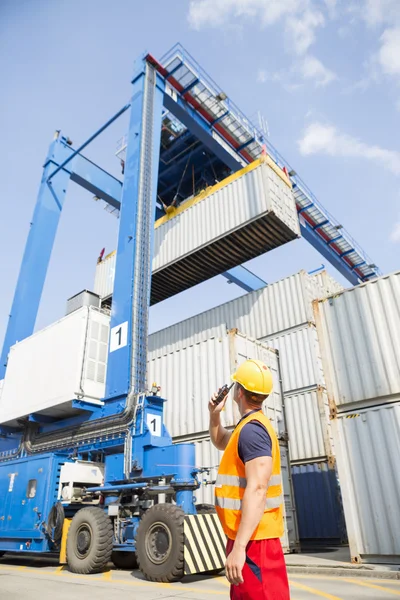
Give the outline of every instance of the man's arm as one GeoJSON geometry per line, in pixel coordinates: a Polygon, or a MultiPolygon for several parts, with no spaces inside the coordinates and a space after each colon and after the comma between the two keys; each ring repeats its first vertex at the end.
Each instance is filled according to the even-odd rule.
{"type": "Polygon", "coordinates": [[[223,451],[226,447],[232,434],[232,433],[222,426],[220,422],[220,415],[226,403],[227,397],[219,404],[215,406],[214,401],[219,393],[215,393],[209,402],[210,422],[209,427],[209,431],[212,443],[216,448],[223,451]]]}
{"type": "Polygon", "coordinates": [[[267,456],[262,456],[249,461],[245,463],[245,469],[247,484],[242,501],[241,520],[232,551],[228,557],[226,565],[227,577],[230,582],[236,585],[243,582],[242,571],[246,557],[246,547],[251,537],[262,518],[265,509],[266,501],[266,495],[268,484],[272,471],[272,458],[267,456]]]}

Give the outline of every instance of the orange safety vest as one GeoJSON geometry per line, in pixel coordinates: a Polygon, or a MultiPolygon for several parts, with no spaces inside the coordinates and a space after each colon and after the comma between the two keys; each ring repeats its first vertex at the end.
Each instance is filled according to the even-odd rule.
{"type": "Polygon", "coordinates": [[[262,412],[258,411],[243,419],[234,430],[222,457],[217,477],[215,489],[215,505],[223,529],[228,538],[235,539],[240,524],[242,500],[246,486],[246,479],[245,466],[239,457],[238,448],[239,436],[243,427],[252,420],[257,420],[264,425],[272,441],[272,472],[266,494],[266,501],[264,513],[250,540],[280,538],[284,533],[283,506],[283,492],[279,443],[275,432],[270,421],[262,412]]]}

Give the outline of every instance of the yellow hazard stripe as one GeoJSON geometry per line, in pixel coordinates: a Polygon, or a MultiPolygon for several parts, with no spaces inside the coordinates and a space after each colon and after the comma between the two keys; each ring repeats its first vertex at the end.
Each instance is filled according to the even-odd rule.
{"type": "Polygon", "coordinates": [[[184,532],[185,539],[184,552],[184,569],[186,575],[216,570],[223,569],[225,564],[225,552],[226,538],[216,514],[206,514],[202,515],[189,515],[185,517],[184,532]]]}
{"type": "Polygon", "coordinates": [[[68,532],[71,524],[72,519],[66,519],[68,518],[64,519],[64,520],[62,532],[62,537],[61,542],[60,553],[59,562],[64,565],[67,561],[66,554],[66,548],[68,532]]]}

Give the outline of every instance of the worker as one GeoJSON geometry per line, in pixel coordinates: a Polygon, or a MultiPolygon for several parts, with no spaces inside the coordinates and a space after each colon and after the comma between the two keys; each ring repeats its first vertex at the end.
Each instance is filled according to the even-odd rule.
{"type": "Polygon", "coordinates": [[[265,364],[257,360],[248,360],[239,366],[232,378],[234,382],[233,398],[238,406],[241,418],[233,431],[229,431],[221,425],[220,417],[228,396],[219,403],[215,404],[219,391],[209,401],[211,439],[216,448],[224,451],[220,464],[215,489],[215,505],[222,527],[228,539],[227,544],[226,577],[231,584],[230,599],[289,600],[290,596],[285,562],[280,539],[284,533],[283,506],[283,494],[279,443],[271,422],[262,412],[262,403],[272,391],[273,383],[271,372],[265,364]]]}

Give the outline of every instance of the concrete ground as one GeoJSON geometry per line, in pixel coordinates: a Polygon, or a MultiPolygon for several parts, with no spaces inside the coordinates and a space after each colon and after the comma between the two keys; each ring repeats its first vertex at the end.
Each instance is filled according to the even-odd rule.
{"type": "MultiPolygon", "coordinates": [[[[167,598],[199,600],[229,598],[229,586],[224,576],[212,577],[199,576],[195,577],[186,577],[182,582],[171,584],[158,584],[145,581],[140,572],[121,571],[113,569],[98,575],[82,576],[71,574],[64,568],[49,560],[5,557],[0,560],[0,597],[9,600],[81,600],[87,600],[92,596],[99,600],[125,600],[129,598],[137,600],[152,600],[167,598]]],[[[342,577],[302,574],[289,574],[292,600],[315,600],[322,597],[331,600],[387,600],[400,595],[400,581],[358,577],[342,577]]]]}

